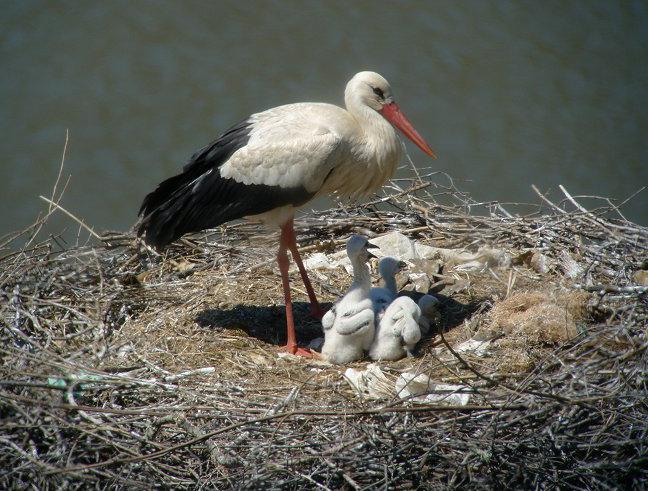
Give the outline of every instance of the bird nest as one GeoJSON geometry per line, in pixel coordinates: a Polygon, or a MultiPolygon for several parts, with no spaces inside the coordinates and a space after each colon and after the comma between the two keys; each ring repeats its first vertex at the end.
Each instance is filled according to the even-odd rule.
{"type": "MultiPolygon", "coordinates": [[[[476,202],[457,190],[446,176],[433,175],[423,179],[392,182],[387,195],[364,204],[309,213],[296,220],[303,258],[340,251],[351,232],[379,238],[395,231],[417,243],[444,251],[436,258],[412,263],[419,271],[400,279],[400,286],[414,294],[430,291],[441,300],[434,332],[420,343],[415,357],[370,366],[380,372],[381,389],[368,394],[349,382],[349,373],[366,373],[368,361],[341,366],[281,354],[285,325],[280,279],[274,265],[275,235],[245,221],[179,240],[160,256],[139,244],[131,233],[91,233],[90,243],[65,246],[55,235],[41,240],[38,233],[49,215],[61,207],[53,197],[47,215],[26,230],[3,238],[0,265],[1,376],[0,381],[0,488],[102,487],[335,488],[539,487],[590,488],[639,487],[648,477],[647,337],[647,229],[627,221],[610,201],[597,199],[588,208],[564,189],[560,203],[537,190],[540,201],[536,207],[476,202]],[[405,374],[434,382],[425,390],[405,396],[395,388],[405,374]],[[474,342],[489,344],[486,350],[463,348],[474,342]]],[[[348,287],[351,278],[342,267],[312,270],[313,285],[326,307],[348,287]]],[[[297,272],[291,272],[299,341],[303,346],[322,334],[320,324],[310,317],[297,272]]]]}

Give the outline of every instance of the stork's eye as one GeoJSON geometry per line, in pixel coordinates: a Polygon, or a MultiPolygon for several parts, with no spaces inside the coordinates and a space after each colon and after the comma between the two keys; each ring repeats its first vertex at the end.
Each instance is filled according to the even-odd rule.
{"type": "Polygon", "coordinates": [[[374,86],[373,91],[380,99],[384,99],[384,94],[382,90],[383,89],[377,88],[379,87],[375,87],[374,86]]]}

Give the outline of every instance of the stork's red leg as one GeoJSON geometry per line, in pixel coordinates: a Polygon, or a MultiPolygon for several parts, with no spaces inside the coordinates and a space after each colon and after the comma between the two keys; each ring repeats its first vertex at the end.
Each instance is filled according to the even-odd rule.
{"type": "Polygon", "coordinates": [[[286,244],[289,249],[298,268],[309,297],[311,314],[313,316],[321,319],[324,315],[324,311],[319,304],[315,294],[298,250],[293,225],[293,220],[292,218],[282,226],[281,238],[286,244]]]}
{"type": "Polygon", "coordinates": [[[285,349],[289,352],[293,354],[305,356],[314,356],[309,350],[298,348],[296,341],[296,337],[289,282],[288,271],[288,256],[286,250],[287,246],[282,227],[282,231],[279,249],[277,255],[277,261],[281,274],[284,293],[287,330],[287,343],[285,349]]]}

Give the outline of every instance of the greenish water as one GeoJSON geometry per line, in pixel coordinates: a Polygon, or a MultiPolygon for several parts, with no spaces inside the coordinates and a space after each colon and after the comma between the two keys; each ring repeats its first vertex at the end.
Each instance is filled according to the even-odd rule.
{"type": "MultiPolygon", "coordinates": [[[[362,69],[375,69],[390,81],[401,107],[441,157],[431,162],[412,146],[409,151],[417,164],[449,173],[478,200],[537,201],[529,185],[555,190],[562,183],[572,194],[605,195],[621,200],[648,183],[648,10],[647,2],[579,1],[508,2],[482,1],[385,2],[381,1],[329,2],[270,2],[141,1],[75,2],[4,1],[0,21],[0,170],[0,234],[28,225],[45,205],[36,196],[49,193],[57,173],[66,129],[71,133],[65,172],[73,174],[62,205],[97,228],[125,229],[133,223],[142,197],[162,179],[174,173],[192,152],[250,113],[276,105],[303,100],[341,103],[344,85],[350,76],[362,69]]],[[[645,191],[625,206],[627,217],[648,225],[648,195],[645,191]]]]}

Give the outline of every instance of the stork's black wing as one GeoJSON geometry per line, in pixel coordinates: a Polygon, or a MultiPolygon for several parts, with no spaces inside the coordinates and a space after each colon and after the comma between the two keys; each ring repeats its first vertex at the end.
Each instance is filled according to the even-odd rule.
{"type": "Polygon", "coordinates": [[[257,184],[244,184],[231,178],[223,178],[219,171],[220,166],[226,162],[234,152],[246,145],[250,138],[251,123],[246,120],[230,129],[209,145],[195,153],[184,167],[183,172],[160,183],[156,189],[145,197],[139,212],[141,219],[137,225],[137,235],[145,237],[147,243],[159,249],[165,246],[186,233],[197,232],[245,216],[267,212],[279,206],[291,204],[297,206],[309,200],[314,195],[301,187],[287,188],[257,184]]]}

